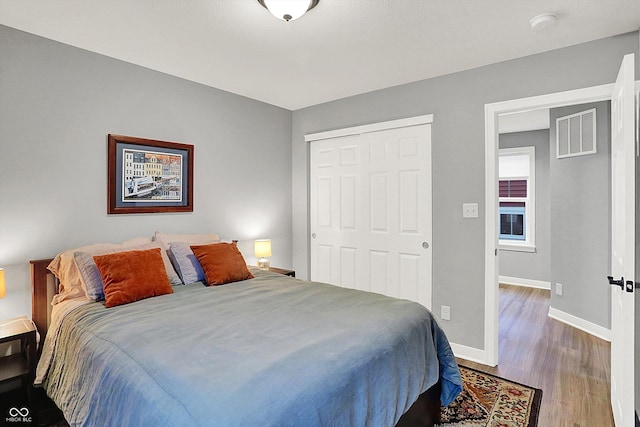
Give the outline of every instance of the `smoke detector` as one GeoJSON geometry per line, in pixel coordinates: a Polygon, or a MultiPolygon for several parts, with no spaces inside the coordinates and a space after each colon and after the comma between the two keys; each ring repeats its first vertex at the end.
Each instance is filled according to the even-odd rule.
{"type": "Polygon", "coordinates": [[[538,15],[531,19],[530,22],[531,29],[535,31],[541,31],[546,29],[556,24],[557,18],[556,14],[550,13],[544,13],[539,15],[538,15]]]}

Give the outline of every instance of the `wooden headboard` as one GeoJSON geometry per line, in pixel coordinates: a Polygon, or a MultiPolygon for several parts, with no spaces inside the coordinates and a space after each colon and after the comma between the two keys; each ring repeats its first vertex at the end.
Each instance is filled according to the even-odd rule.
{"type": "Polygon", "coordinates": [[[32,306],[32,319],[35,324],[40,335],[40,343],[43,344],[46,336],[50,321],[51,305],[51,301],[53,297],[58,291],[58,282],[54,275],[48,271],[47,267],[52,259],[30,260],[31,270],[32,306]]]}

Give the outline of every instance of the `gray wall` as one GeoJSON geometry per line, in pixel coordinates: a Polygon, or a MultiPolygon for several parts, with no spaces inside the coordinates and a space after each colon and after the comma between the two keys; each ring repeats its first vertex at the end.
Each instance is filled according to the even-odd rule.
{"type": "Polygon", "coordinates": [[[610,328],[610,289],[606,284],[606,277],[610,272],[610,161],[610,101],[551,109],[550,114],[550,136],[552,149],[550,159],[551,185],[551,230],[552,240],[551,273],[552,281],[551,306],[563,312],[568,313],[606,328],[610,328]],[[556,118],[587,110],[596,107],[597,123],[597,154],[557,159],[555,154],[556,140],[556,118]],[[563,296],[555,294],[555,283],[563,283],[563,296]]]}
{"type": "Polygon", "coordinates": [[[29,259],[47,258],[66,248],[96,242],[117,242],[134,236],[151,236],[156,229],[166,232],[219,232],[223,237],[240,239],[240,247],[249,263],[255,263],[252,239],[271,238],[273,243],[272,266],[291,267],[291,112],[286,110],[55,42],[0,25],[0,266],[6,268],[8,296],[0,302],[0,318],[30,314],[29,259]],[[194,183],[194,212],[181,214],[106,215],[107,137],[110,133],[193,144],[195,148],[194,183]]]}
{"type": "Polygon", "coordinates": [[[536,207],[535,220],[535,242],[536,248],[535,252],[527,252],[503,249],[499,251],[499,275],[546,282],[550,282],[550,262],[551,244],[550,231],[549,156],[549,129],[532,131],[501,134],[499,138],[499,148],[535,147],[535,203],[536,207]]]}
{"type": "Polygon", "coordinates": [[[302,278],[308,271],[308,157],[308,147],[303,134],[426,114],[434,114],[432,139],[433,179],[433,306],[437,314],[441,305],[451,306],[451,320],[441,322],[452,342],[480,349],[484,349],[484,251],[485,247],[484,234],[484,104],[489,103],[610,83],[615,80],[623,55],[627,53],[638,53],[638,33],[634,32],[558,50],[355,96],[299,110],[293,113],[292,140],[293,184],[293,266],[302,278]],[[462,206],[463,202],[479,202],[480,218],[462,220],[462,206]]]}

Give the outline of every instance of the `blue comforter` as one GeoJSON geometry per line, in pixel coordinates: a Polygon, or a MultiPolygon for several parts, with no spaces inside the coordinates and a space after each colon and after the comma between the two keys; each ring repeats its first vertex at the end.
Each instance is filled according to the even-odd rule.
{"type": "Polygon", "coordinates": [[[446,338],[428,310],[417,303],[261,272],[255,279],[209,288],[197,284],[174,287],[174,293],[108,309],[99,303],[84,304],[67,315],[59,330],[56,348],[44,385],[71,425],[158,426],[393,426],[419,396],[443,377],[442,401],[448,404],[462,388],[456,363],[446,338]]]}

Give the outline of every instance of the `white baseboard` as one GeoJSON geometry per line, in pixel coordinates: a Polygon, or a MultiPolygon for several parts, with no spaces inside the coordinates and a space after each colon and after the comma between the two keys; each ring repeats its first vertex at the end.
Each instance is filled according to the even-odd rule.
{"type": "Polygon", "coordinates": [[[549,317],[581,330],[609,342],[611,341],[611,330],[583,319],[551,307],[549,309],[549,317]]]}
{"type": "MultiPolygon", "coordinates": [[[[601,326],[556,309],[550,306],[549,311],[549,317],[581,330],[592,335],[609,342],[611,341],[611,330],[601,326]]],[[[456,357],[485,365],[492,366],[486,360],[486,352],[483,350],[451,342],[450,343],[451,349],[456,357]]]]}
{"type": "Polygon", "coordinates": [[[486,364],[485,359],[486,355],[484,350],[482,350],[454,343],[450,343],[451,348],[455,356],[463,359],[482,364],[486,364]]]}
{"type": "Polygon", "coordinates": [[[542,281],[530,279],[512,277],[508,276],[504,276],[500,275],[498,279],[500,283],[511,285],[528,287],[542,289],[551,290],[551,283],[546,281],[542,281]]]}

